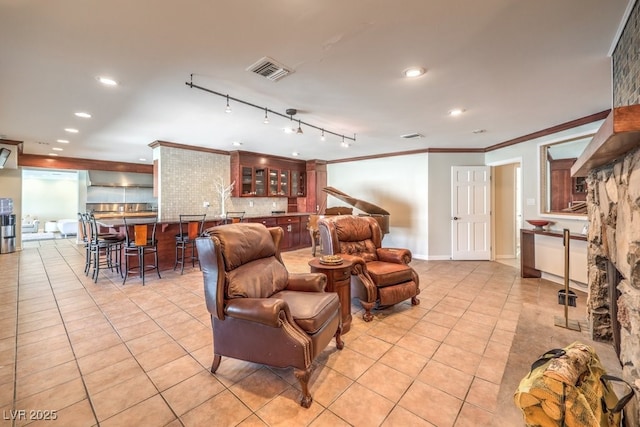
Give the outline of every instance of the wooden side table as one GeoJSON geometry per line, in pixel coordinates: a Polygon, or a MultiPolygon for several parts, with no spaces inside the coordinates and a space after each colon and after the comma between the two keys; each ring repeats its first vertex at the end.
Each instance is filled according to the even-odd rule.
{"type": "Polygon", "coordinates": [[[315,258],[308,262],[312,273],[324,273],[327,277],[327,291],[337,293],[341,304],[341,313],[343,328],[341,333],[345,333],[349,331],[352,318],[351,311],[351,302],[350,281],[352,262],[344,259],[341,264],[335,265],[321,264],[319,258],[315,258]]]}

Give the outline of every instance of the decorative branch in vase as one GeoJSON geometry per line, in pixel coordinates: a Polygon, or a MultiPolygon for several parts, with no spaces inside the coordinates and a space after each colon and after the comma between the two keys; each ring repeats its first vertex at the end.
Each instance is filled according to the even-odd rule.
{"type": "Polygon", "coordinates": [[[226,200],[228,199],[235,185],[235,180],[230,185],[226,186],[222,177],[218,177],[218,181],[214,184],[216,191],[220,197],[221,203],[221,213],[220,217],[223,218],[226,216],[225,205],[226,200]]]}

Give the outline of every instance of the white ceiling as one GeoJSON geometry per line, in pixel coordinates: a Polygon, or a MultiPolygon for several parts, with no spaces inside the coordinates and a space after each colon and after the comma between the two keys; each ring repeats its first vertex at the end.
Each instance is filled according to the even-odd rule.
{"type": "Polygon", "coordinates": [[[288,156],[296,150],[302,159],[336,159],[431,148],[482,148],[611,108],[611,47],[630,0],[386,0],[237,0],[233,1],[171,0],[0,0],[0,136],[24,142],[24,153],[47,154],[59,146],[61,156],[142,163],[151,163],[151,142],[159,140],[233,151],[232,141],[241,141],[243,150],[288,156]],[[341,138],[329,135],[324,143],[319,140],[319,131],[303,126],[304,135],[287,135],[282,132],[289,120],[271,115],[269,125],[262,124],[265,112],[231,101],[232,114],[225,114],[225,98],[187,87],[192,73],[193,83],[284,114],[287,108],[299,109],[295,118],[339,134],[357,137],[351,148],[340,148],[341,138]],[[265,55],[292,68],[294,73],[275,83],[245,70],[265,55]],[[402,70],[417,65],[429,70],[423,77],[403,79],[402,70]],[[109,75],[121,84],[109,89],[98,84],[96,76],[109,75]],[[418,132],[425,138],[406,140],[399,135],[418,132]],[[446,115],[453,108],[466,109],[459,118],[446,115]],[[91,120],[74,117],[76,111],[91,112],[91,120]],[[79,128],[79,134],[66,134],[65,127],[79,128]],[[70,140],[69,145],[55,142],[61,138],[70,140]]]}

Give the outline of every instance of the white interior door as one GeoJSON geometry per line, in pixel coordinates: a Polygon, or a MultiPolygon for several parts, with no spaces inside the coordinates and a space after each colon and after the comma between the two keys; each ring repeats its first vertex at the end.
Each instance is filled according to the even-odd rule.
{"type": "Polygon", "coordinates": [[[451,211],[452,259],[457,260],[487,260],[491,259],[490,194],[490,166],[452,166],[452,207],[451,211]]]}

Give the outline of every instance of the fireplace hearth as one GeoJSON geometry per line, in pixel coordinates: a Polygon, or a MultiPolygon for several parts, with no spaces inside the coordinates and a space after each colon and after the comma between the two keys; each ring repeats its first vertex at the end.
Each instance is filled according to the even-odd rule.
{"type": "MultiPolygon", "coordinates": [[[[624,379],[634,387],[636,394],[640,396],[640,220],[640,149],[635,149],[615,161],[592,170],[587,177],[588,187],[587,201],[589,222],[588,247],[588,294],[587,307],[589,323],[593,339],[612,343],[618,355],[622,367],[624,379]]],[[[640,420],[638,400],[634,398],[625,410],[625,415],[637,425],[640,420]]]]}

